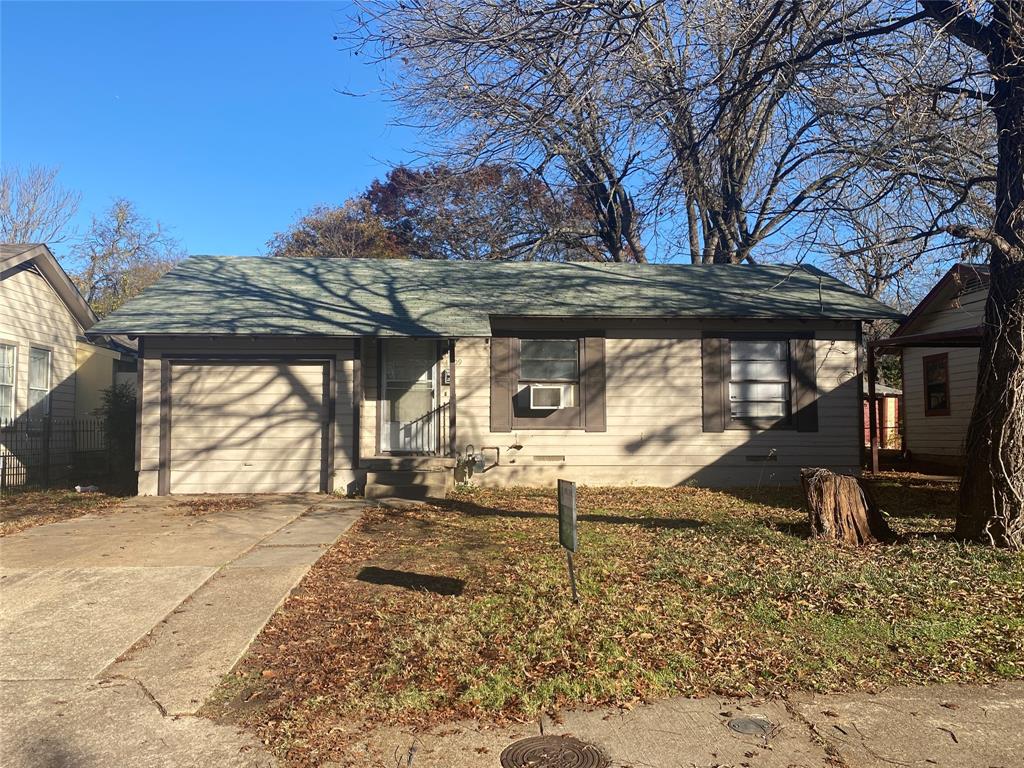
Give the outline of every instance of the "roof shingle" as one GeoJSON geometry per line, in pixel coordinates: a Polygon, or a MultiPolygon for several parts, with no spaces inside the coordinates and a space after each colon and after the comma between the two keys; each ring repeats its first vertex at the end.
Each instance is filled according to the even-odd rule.
{"type": "Polygon", "coordinates": [[[557,263],[460,262],[196,256],[184,261],[141,295],[93,327],[92,333],[135,335],[306,335],[357,336],[398,335],[451,337],[491,335],[490,317],[656,318],[899,319],[901,314],[812,267],[802,266],[557,263]]]}

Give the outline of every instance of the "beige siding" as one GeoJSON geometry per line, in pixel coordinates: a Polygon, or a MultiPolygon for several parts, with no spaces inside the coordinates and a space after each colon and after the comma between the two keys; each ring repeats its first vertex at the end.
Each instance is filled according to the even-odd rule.
{"type": "Polygon", "coordinates": [[[932,302],[928,309],[915,319],[912,325],[906,329],[905,333],[934,333],[975,327],[982,323],[984,316],[984,309],[987,298],[987,289],[980,289],[932,302]]]}
{"type": "Polygon", "coordinates": [[[69,418],[75,416],[75,398],[76,338],[83,332],[79,324],[46,280],[32,269],[21,269],[0,281],[0,341],[17,346],[17,367],[15,401],[15,418],[22,416],[27,408],[28,388],[29,351],[32,345],[52,350],[51,391],[50,414],[55,418],[69,418]]]}
{"type": "MultiPolygon", "coordinates": [[[[508,433],[489,432],[489,339],[459,339],[456,357],[457,440],[460,451],[468,445],[500,448],[501,465],[473,478],[476,483],[548,483],[557,476],[593,484],[641,484],[672,485],[689,482],[711,486],[795,483],[801,466],[823,465],[854,472],[859,465],[858,357],[853,326],[820,328],[815,346],[819,400],[819,432],[800,433],[790,430],[702,432],[701,348],[699,323],[691,327],[669,330],[626,328],[609,331],[606,346],[608,431],[548,430],[519,430],[508,433]],[[755,461],[774,452],[776,462],[755,461]]],[[[788,329],[776,323],[773,332],[788,329]]],[[[729,330],[740,330],[743,326],[734,323],[729,330]]],[[[806,324],[789,330],[808,330],[806,324]]]]}
{"type": "MultiPolygon", "coordinates": [[[[156,494],[160,451],[160,355],[174,359],[198,355],[220,357],[255,355],[269,358],[279,355],[333,356],[336,362],[334,467],[333,486],[336,491],[344,492],[355,489],[353,402],[353,341],[298,338],[290,340],[177,339],[150,337],[144,343],[141,445],[139,491],[144,494],[156,494]]],[[[174,466],[192,468],[203,451],[224,451],[218,456],[226,462],[243,460],[248,449],[257,457],[274,450],[270,445],[279,437],[286,443],[296,440],[307,446],[307,424],[301,424],[293,429],[288,422],[308,417],[310,395],[306,384],[297,387],[294,378],[279,375],[272,381],[252,366],[238,366],[235,373],[226,374],[225,391],[249,401],[250,406],[244,408],[222,400],[217,392],[197,391],[194,407],[224,413],[217,429],[228,434],[218,441],[200,445],[188,431],[197,432],[195,425],[183,426],[172,404],[175,425],[187,431],[173,432],[171,477],[175,492],[188,492],[188,487],[175,480],[174,466]],[[185,435],[185,444],[180,443],[180,435],[185,435]]],[[[265,486],[256,490],[290,490],[297,472],[304,472],[306,457],[303,448],[293,456],[280,459],[277,469],[265,468],[265,486]]]]}
{"type": "Polygon", "coordinates": [[[96,410],[102,406],[103,391],[112,386],[115,380],[116,362],[121,355],[115,351],[79,340],[76,349],[76,401],[75,414],[79,417],[92,417],[96,415],[96,410]]]}
{"type": "Polygon", "coordinates": [[[909,348],[904,351],[904,410],[906,446],[913,456],[924,458],[934,457],[941,458],[948,457],[956,463],[963,455],[963,446],[974,402],[979,354],[976,348],[923,349],[909,348]],[[945,416],[926,416],[925,411],[923,367],[922,357],[944,353],[949,353],[950,414],[945,416]]]}
{"type": "MultiPolygon", "coordinates": [[[[976,348],[908,348],[903,351],[905,443],[912,455],[923,459],[948,460],[952,463],[959,463],[963,455],[963,446],[976,392],[977,366],[979,353],[976,348]],[[926,416],[923,387],[923,357],[945,352],[949,353],[950,414],[946,416],[926,416]]],[[[936,333],[976,327],[983,322],[987,290],[981,289],[936,302],[917,318],[908,333],[936,333]]]]}

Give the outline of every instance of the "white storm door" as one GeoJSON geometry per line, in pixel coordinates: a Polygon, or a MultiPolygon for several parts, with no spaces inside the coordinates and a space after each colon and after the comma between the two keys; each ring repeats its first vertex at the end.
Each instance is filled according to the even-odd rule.
{"type": "Polygon", "coordinates": [[[435,340],[407,339],[388,339],[383,341],[382,377],[383,393],[381,429],[381,451],[400,453],[437,453],[437,394],[435,384],[438,346],[435,340]]]}

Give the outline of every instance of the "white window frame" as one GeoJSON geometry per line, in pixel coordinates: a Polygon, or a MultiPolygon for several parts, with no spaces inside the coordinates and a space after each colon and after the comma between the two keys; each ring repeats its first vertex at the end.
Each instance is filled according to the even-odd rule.
{"type": "Polygon", "coordinates": [[[11,353],[11,381],[6,383],[0,380],[0,388],[9,388],[10,392],[9,409],[6,413],[0,409],[0,424],[7,424],[14,420],[14,415],[16,411],[17,376],[18,372],[18,345],[4,341],[0,341],[0,346],[9,349],[11,353]]]}
{"type": "Polygon", "coordinates": [[[50,403],[52,391],[53,369],[53,350],[46,347],[31,346],[29,354],[28,387],[28,408],[30,415],[38,404],[42,402],[42,411],[41,416],[46,417],[50,416],[50,403]],[[35,352],[42,352],[46,354],[47,362],[45,387],[33,386],[32,377],[32,359],[35,352]],[[36,402],[32,402],[34,392],[44,392],[43,396],[36,402]]]}

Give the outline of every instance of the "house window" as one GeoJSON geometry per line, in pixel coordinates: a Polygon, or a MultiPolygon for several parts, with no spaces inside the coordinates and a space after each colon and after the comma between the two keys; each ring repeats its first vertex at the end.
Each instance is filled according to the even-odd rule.
{"type": "Polygon", "coordinates": [[[577,339],[521,339],[520,376],[521,381],[546,383],[553,382],[577,382],[579,377],[579,351],[577,339]]]}
{"type": "Polygon", "coordinates": [[[766,427],[789,423],[791,398],[790,389],[789,345],[786,340],[743,340],[733,339],[729,346],[730,371],[728,393],[731,423],[742,426],[766,427]]]}
{"type": "Polygon", "coordinates": [[[583,428],[579,397],[580,377],[580,342],[574,338],[521,338],[519,342],[518,380],[513,399],[514,426],[522,428],[536,427],[545,428],[583,428]]]}
{"type": "Polygon", "coordinates": [[[923,358],[924,380],[925,416],[945,416],[950,414],[949,372],[948,363],[948,353],[927,356],[923,358]]]}
{"type": "Polygon", "coordinates": [[[7,344],[0,344],[0,424],[12,421],[14,417],[15,394],[16,358],[16,346],[7,344]]]}
{"type": "Polygon", "coordinates": [[[51,372],[52,354],[50,350],[32,347],[30,351],[28,393],[28,407],[34,416],[48,416],[50,411],[51,372]]]}

